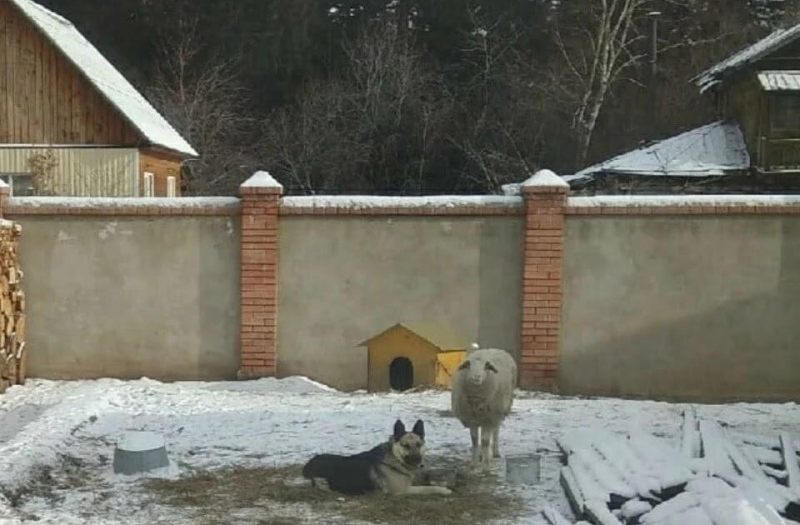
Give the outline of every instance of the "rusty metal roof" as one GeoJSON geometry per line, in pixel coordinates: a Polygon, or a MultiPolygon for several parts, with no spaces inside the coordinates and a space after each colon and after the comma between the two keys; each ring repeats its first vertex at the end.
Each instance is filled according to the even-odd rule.
{"type": "Polygon", "coordinates": [[[453,328],[443,323],[425,322],[399,322],[376,335],[364,341],[356,346],[365,346],[374,340],[394,329],[400,327],[415,334],[429,342],[441,351],[451,351],[466,350],[469,348],[470,342],[464,337],[455,332],[453,328]]]}
{"type": "Polygon", "coordinates": [[[758,72],[758,78],[761,85],[765,91],[800,91],[800,71],[796,70],[776,70],[774,71],[762,71],[758,72]]]}

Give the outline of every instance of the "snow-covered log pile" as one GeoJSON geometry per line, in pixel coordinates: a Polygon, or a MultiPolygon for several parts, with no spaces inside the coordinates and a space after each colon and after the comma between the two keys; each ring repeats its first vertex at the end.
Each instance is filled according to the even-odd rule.
{"type": "Polygon", "coordinates": [[[5,220],[0,220],[0,394],[10,386],[24,383],[25,377],[26,352],[25,347],[25,295],[21,288],[22,273],[19,267],[19,241],[21,233],[21,226],[17,223],[5,220]]]}
{"type": "MultiPolygon", "coordinates": [[[[736,434],[714,421],[697,418],[693,410],[686,410],[683,419],[680,447],[650,434],[635,432],[626,436],[593,428],[565,436],[557,442],[566,460],[559,477],[573,511],[580,521],[598,525],[781,525],[800,521],[800,463],[794,438],[786,433],[770,437],[736,434]]],[[[570,521],[551,507],[543,512],[552,525],[570,525],[570,521]]]]}

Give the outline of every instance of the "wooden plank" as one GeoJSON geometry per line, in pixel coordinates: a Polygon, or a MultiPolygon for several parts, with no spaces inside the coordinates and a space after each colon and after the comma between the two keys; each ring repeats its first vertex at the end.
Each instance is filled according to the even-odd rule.
{"type": "Polygon", "coordinates": [[[615,471],[619,473],[622,477],[634,490],[637,496],[650,500],[656,500],[662,489],[661,483],[653,474],[652,468],[644,462],[633,452],[629,444],[629,440],[610,431],[593,431],[595,438],[592,444],[615,471]]]}
{"type": "Polygon", "coordinates": [[[688,408],[683,411],[681,449],[683,455],[687,458],[698,458],[701,456],[700,452],[700,439],[697,419],[693,408],[688,408]]]}
{"type": "Polygon", "coordinates": [[[547,521],[552,525],[573,525],[571,521],[564,516],[551,504],[547,503],[542,510],[542,514],[547,521]]]}
{"type": "Polygon", "coordinates": [[[566,466],[561,468],[559,480],[574,514],[577,516],[583,516],[585,512],[585,499],[578,483],[574,476],[570,467],[566,466]]]}
{"type": "Polygon", "coordinates": [[[626,523],[637,523],[641,517],[649,512],[653,509],[653,505],[649,502],[638,499],[633,499],[624,504],[621,509],[621,514],[626,523]]]}
{"type": "Polygon", "coordinates": [[[717,424],[712,421],[703,419],[699,421],[699,430],[701,439],[702,453],[712,474],[722,477],[723,479],[735,477],[738,473],[730,456],[724,439],[717,424]]]}
{"type": "Polygon", "coordinates": [[[575,463],[578,459],[581,463],[583,468],[593,476],[597,483],[608,496],[609,503],[612,508],[619,508],[624,502],[637,496],[637,492],[632,486],[628,484],[624,478],[617,473],[613,467],[606,462],[605,458],[601,455],[592,447],[587,447],[586,449],[578,450],[573,453],[569,458],[570,463],[575,463]]]}
{"type": "MultiPolygon", "coordinates": [[[[764,499],[733,486],[718,478],[708,477],[695,479],[687,485],[687,493],[694,495],[715,525],[785,525],[779,514],[764,499]]],[[[747,482],[755,483],[752,479],[747,482]]]]}
{"type": "Polygon", "coordinates": [[[762,465],[762,469],[764,473],[780,482],[785,482],[788,475],[787,470],[781,470],[773,468],[767,465],[762,465]]]}
{"type": "Polygon", "coordinates": [[[694,472],[689,468],[687,459],[683,457],[679,450],[672,447],[665,441],[643,432],[637,431],[629,434],[629,442],[633,451],[648,467],[658,479],[661,486],[661,490],[658,495],[660,499],[668,499],[681,491],[686,482],[695,476],[694,472]]]}
{"type": "Polygon", "coordinates": [[[595,499],[587,499],[585,503],[586,513],[587,520],[596,525],[623,525],[621,521],[614,515],[602,501],[595,499]]]}
{"type": "Polygon", "coordinates": [[[585,501],[592,499],[603,501],[605,504],[609,504],[611,499],[609,493],[599,484],[585,464],[580,459],[572,455],[569,460],[568,466],[582,493],[585,501]]]}
{"type": "Polygon", "coordinates": [[[787,475],[787,486],[793,491],[800,494],[800,468],[794,446],[792,437],[787,432],[782,432],[779,436],[782,457],[787,475]]]}

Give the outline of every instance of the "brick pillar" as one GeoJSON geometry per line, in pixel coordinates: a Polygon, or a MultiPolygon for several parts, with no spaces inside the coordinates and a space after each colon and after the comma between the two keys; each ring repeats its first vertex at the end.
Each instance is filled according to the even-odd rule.
{"type": "Polygon", "coordinates": [[[279,209],[283,186],[266,172],[258,172],[240,186],[242,202],[241,277],[241,320],[240,333],[241,341],[239,379],[247,379],[275,376],[277,368],[277,347],[278,227],[279,209]]]}
{"type": "Polygon", "coordinates": [[[569,185],[550,170],[541,170],[524,182],[520,188],[524,203],[526,223],[525,232],[520,359],[520,388],[554,391],[557,389],[562,301],[562,275],[564,224],[564,215],[569,185]]]}

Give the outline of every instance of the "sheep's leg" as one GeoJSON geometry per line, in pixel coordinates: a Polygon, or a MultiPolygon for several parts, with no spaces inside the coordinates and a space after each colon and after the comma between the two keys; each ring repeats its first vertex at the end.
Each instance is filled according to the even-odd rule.
{"type": "Polygon", "coordinates": [[[499,432],[500,424],[494,426],[492,430],[492,442],[493,458],[500,458],[499,445],[499,432]]]}
{"type": "Polygon", "coordinates": [[[480,445],[481,449],[480,454],[480,458],[483,465],[488,466],[490,462],[490,456],[491,442],[493,434],[493,429],[490,427],[481,427],[481,436],[480,445]]]}
{"type": "Polygon", "coordinates": [[[471,450],[473,463],[478,463],[480,450],[479,447],[479,443],[480,427],[470,427],[470,433],[472,446],[471,450]]]}

